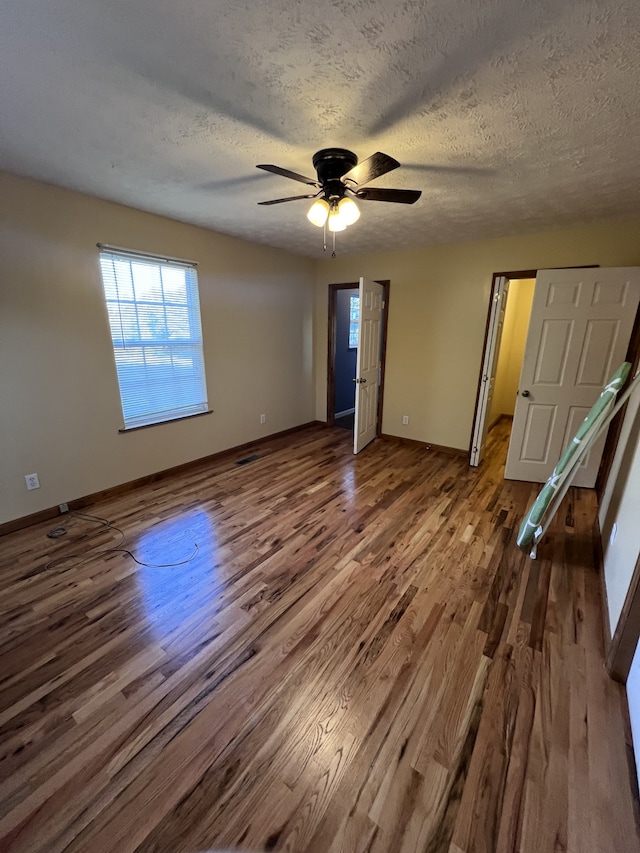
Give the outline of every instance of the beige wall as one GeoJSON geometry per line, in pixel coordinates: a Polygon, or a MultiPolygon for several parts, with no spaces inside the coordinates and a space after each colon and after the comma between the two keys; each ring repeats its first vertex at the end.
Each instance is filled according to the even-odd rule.
{"type": "MultiPolygon", "coordinates": [[[[496,272],[595,264],[610,266],[640,265],[640,221],[626,221],[547,233],[359,256],[340,256],[318,262],[316,273],[315,358],[316,418],[326,419],[327,289],[329,282],[353,282],[361,275],[374,279],[391,279],[386,380],[382,429],[386,433],[466,449],[469,444],[492,276],[496,272]],[[402,414],[410,415],[410,425],[402,427],[402,414]]],[[[348,241],[348,232],[340,236],[341,242],[348,241]]]]}
{"type": "Polygon", "coordinates": [[[499,352],[493,398],[489,421],[489,426],[502,414],[513,415],[527,334],[535,284],[535,279],[514,279],[510,281],[501,344],[499,352]]]}
{"type": "Polygon", "coordinates": [[[279,250],[267,248],[15,176],[1,174],[0,199],[1,244],[0,251],[0,523],[308,421],[313,419],[312,355],[313,262],[279,250]],[[197,260],[209,401],[214,414],[119,435],[122,418],[112,349],[98,266],[96,241],[197,260]],[[23,474],[38,472],[42,488],[27,492],[23,474]],[[259,413],[267,413],[267,425],[259,426],[259,413]]]}
{"type": "Polygon", "coordinates": [[[391,280],[388,351],[383,431],[460,448],[468,447],[492,274],[496,271],[596,263],[611,266],[640,264],[640,222],[610,223],[553,233],[358,256],[316,262],[15,176],[0,175],[0,215],[3,221],[0,252],[0,522],[248,441],[326,415],[327,286],[331,282],[355,281],[360,275],[391,280]],[[120,435],[121,410],[95,246],[98,241],[198,260],[208,388],[213,415],[120,435]],[[37,471],[42,488],[27,493],[23,476],[37,471]],[[259,426],[259,413],[267,412],[267,425],[259,426]],[[409,427],[401,426],[402,414],[410,414],[409,427]]]}
{"type": "Polygon", "coordinates": [[[629,401],[610,475],[600,504],[599,519],[602,541],[604,570],[611,631],[614,632],[619,619],[640,550],[640,389],[636,389],[629,401]],[[612,535],[614,522],[617,528],[614,539],[612,535]]]}

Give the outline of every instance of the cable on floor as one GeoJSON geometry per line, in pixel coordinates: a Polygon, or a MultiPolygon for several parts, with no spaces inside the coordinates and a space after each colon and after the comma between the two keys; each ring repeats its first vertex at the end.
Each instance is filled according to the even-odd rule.
{"type": "MultiPolygon", "coordinates": [[[[82,520],[98,523],[107,529],[117,532],[121,537],[117,545],[92,552],[80,559],[84,555],[78,554],[71,554],[47,562],[45,569],[54,568],[71,560],[77,560],[68,568],[73,568],[99,556],[107,555],[111,553],[124,553],[131,557],[138,565],[153,568],[163,568],[178,567],[189,563],[197,554],[199,550],[198,543],[194,543],[193,553],[186,559],[175,563],[157,564],[149,563],[137,558],[133,551],[122,547],[126,539],[125,533],[108,519],[72,510],[69,514],[82,520]]],[[[61,526],[53,529],[47,533],[47,537],[53,539],[60,538],[68,533],[66,527],[61,526]]]]}

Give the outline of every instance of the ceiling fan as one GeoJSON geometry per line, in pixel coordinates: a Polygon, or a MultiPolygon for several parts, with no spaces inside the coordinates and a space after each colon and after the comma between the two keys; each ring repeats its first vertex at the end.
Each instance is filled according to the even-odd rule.
{"type": "Polygon", "coordinates": [[[326,148],[313,154],[313,164],[318,178],[310,178],[272,164],[259,164],[257,168],[303,183],[317,191],[306,194],[260,202],[259,205],[270,205],[304,199],[316,199],[307,214],[308,220],[320,227],[327,225],[331,232],[342,231],[361,216],[355,200],[413,204],[421,197],[421,191],[383,188],[368,188],[363,185],[401,166],[397,160],[379,151],[360,163],[353,152],[340,148],[326,148]]]}

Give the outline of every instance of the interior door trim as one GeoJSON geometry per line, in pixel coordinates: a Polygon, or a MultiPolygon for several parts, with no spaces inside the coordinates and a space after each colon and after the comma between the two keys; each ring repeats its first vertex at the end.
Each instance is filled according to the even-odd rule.
{"type": "MultiPolygon", "coordinates": [[[[624,684],[627,680],[639,638],[640,612],[640,554],[634,568],[621,613],[614,633],[607,647],[605,665],[608,674],[615,680],[624,684]]],[[[604,566],[600,564],[603,586],[606,593],[606,585],[604,579],[604,566]]],[[[603,605],[608,615],[608,609],[606,599],[603,605]]]]}
{"type": "MultiPolygon", "coordinates": [[[[627,408],[626,403],[610,424],[595,485],[596,494],[601,499],[609,477],[627,408]]],[[[636,314],[634,325],[629,343],[625,360],[633,364],[626,384],[629,383],[640,367],[640,305],[636,314]]]]}

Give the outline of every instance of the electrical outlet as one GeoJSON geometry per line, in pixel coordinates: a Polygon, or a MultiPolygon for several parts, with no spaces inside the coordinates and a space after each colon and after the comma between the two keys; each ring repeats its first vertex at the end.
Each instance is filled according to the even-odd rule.
{"type": "Polygon", "coordinates": [[[27,490],[32,490],[40,488],[39,478],[37,473],[34,473],[25,475],[25,479],[26,485],[27,490]]]}
{"type": "Polygon", "coordinates": [[[61,514],[69,512],[69,508],[68,503],[64,502],[59,505],[59,510],[61,514]]]}
{"type": "Polygon", "coordinates": [[[265,424],[266,422],[266,414],[261,414],[260,417],[260,424],[265,424]]]}
{"type": "Polygon", "coordinates": [[[408,425],[409,423],[409,416],[407,415],[403,415],[402,418],[402,424],[404,425],[408,425]]]}

